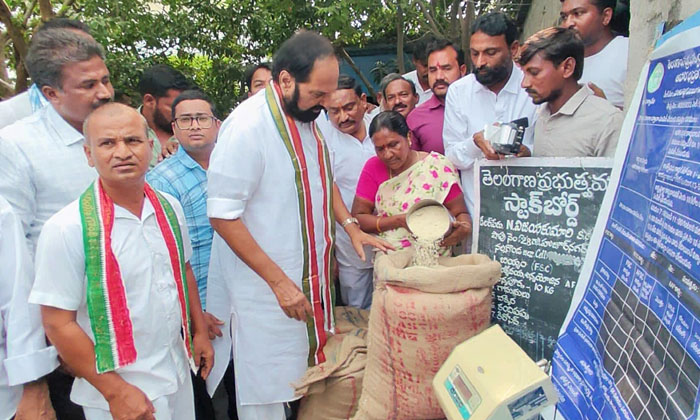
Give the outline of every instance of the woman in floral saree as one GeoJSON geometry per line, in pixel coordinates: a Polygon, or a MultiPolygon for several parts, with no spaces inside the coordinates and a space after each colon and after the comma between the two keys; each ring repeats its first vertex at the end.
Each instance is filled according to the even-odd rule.
{"type": "Polygon", "coordinates": [[[396,111],[386,111],[377,115],[370,125],[369,132],[375,147],[377,156],[369,159],[365,165],[360,176],[352,209],[353,216],[357,218],[363,231],[376,234],[391,243],[397,250],[411,247],[410,236],[406,223],[406,213],[413,204],[424,199],[432,199],[443,203],[455,220],[451,232],[441,243],[443,253],[450,247],[459,243],[471,234],[471,218],[467,211],[456,168],[442,155],[434,152],[430,153],[411,150],[409,129],[403,116],[396,111]]]}

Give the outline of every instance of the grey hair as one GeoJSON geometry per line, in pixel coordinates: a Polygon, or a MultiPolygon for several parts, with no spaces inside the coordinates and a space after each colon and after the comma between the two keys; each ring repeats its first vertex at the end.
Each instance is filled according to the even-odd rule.
{"type": "Polygon", "coordinates": [[[46,86],[61,89],[63,84],[62,69],[67,65],[89,60],[96,56],[104,59],[104,52],[102,46],[90,37],[65,28],[43,30],[36,33],[33,38],[29,49],[25,64],[32,81],[40,88],[46,86]]]}
{"type": "Polygon", "coordinates": [[[85,119],[82,126],[83,140],[84,144],[88,144],[89,140],[87,135],[90,122],[95,115],[102,114],[108,114],[113,115],[121,113],[134,111],[137,112],[143,125],[144,129],[145,137],[149,139],[149,127],[146,118],[136,109],[118,102],[109,102],[100,106],[91,112],[85,119]]]}

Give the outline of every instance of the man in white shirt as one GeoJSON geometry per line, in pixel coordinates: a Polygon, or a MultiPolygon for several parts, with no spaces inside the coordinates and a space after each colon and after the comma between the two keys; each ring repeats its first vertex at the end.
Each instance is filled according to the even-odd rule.
{"type": "MultiPolygon", "coordinates": [[[[327,147],[314,123],[323,109],[321,104],[337,88],[339,69],[332,43],[314,32],[300,31],[282,44],[273,61],[273,80],[263,93],[256,94],[239,105],[223,124],[209,165],[207,211],[215,231],[207,290],[207,311],[232,325],[223,338],[213,341],[218,353],[233,351],[239,420],[284,420],[286,403],[297,399],[290,384],[298,381],[308,368],[325,360],[324,345],[333,329],[333,299],[331,264],[334,223],[340,220],[359,254],[365,244],[386,248],[379,240],[362,232],[351,217],[333,180],[327,147]],[[233,348],[228,340],[233,335],[233,348]]],[[[221,377],[216,371],[211,380],[221,377]]]]}
{"type": "Polygon", "coordinates": [[[42,325],[38,306],[26,303],[32,286],[34,269],[28,250],[21,224],[7,201],[0,196],[0,264],[3,268],[0,274],[0,419],[8,419],[14,416],[18,419],[54,419],[55,414],[50,402],[47,384],[42,378],[54,370],[59,365],[55,348],[47,346],[42,325]]]}
{"type": "MultiPolygon", "coordinates": [[[[45,222],[55,213],[79,196],[96,177],[96,171],[87,165],[82,146],[82,123],[92,110],[111,100],[114,93],[109,72],[105,65],[102,47],[92,38],[68,29],[48,29],[35,34],[29,50],[26,63],[29,74],[50,104],[34,114],[0,130],[0,193],[10,204],[22,223],[23,229],[27,237],[30,253],[34,255],[39,234],[45,222]]],[[[73,382],[71,377],[57,369],[49,378],[49,384],[56,411],[65,418],[78,419],[82,417],[82,411],[68,400],[67,392],[73,382]]]]}
{"type": "Polygon", "coordinates": [[[406,119],[408,114],[414,110],[418,102],[418,96],[415,84],[397,73],[390,73],[382,79],[380,86],[382,91],[383,101],[383,109],[397,111],[406,119]]]}
{"type": "Polygon", "coordinates": [[[416,70],[403,74],[404,78],[412,82],[418,95],[418,99],[417,106],[428,100],[432,95],[432,90],[431,90],[428,78],[428,59],[427,48],[430,43],[435,40],[435,36],[427,35],[415,43],[412,54],[412,62],[416,70]]]}
{"type": "Polygon", "coordinates": [[[47,219],[67,204],[78,197],[95,177],[95,171],[87,165],[82,148],[82,123],[92,110],[111,100],[114,91],[110,79],[110,75],[104,63],[102,47],[93,40],[65,29],[51,29],[35,34],[28,55],[27,64],[30,75],[51,104],[33,115],[0,130],[0,192],[12,206],[21,221],[29,242],[30,253],[34,251],[40,230],[47,219]]]}
{"type": "Polygon", "coordinates": [[[484,127],[491,124],[509,122],[522,118],[528,118],[530,127],[526,129],[522,147],[518,156],[529,156],[532,145],[536,108],[525,91],[520,86],[524,73],[512,62],[519,48],[517,28],[510,18],[498,11],[478,17],[471,28],[470,55],[475,72],[452,83],[447,93],[443,134],[446,156],[460,170],[465,199],[470,214],[474,215],[474,163],[478,158],[503,159],[503,155],[497,154],[483,136],[484,127]]]}
{"type": "MultiPolygon", "coordinates": [[[[366,96],[353,78],[342,74],[338,80],[338,89],[328,97],[326,106],[330,122],[322,131],[330,151],[334,178],[346,207],[351,208],[360,174],[367,160],[376,154],[374,147],[368,133],[368,125],[365,120],[366,104],[366,96]]],[[[372,274],[372,249],[365,249],[365,261],[361,260],[357,255],[348,236],[341,223],[337,223],[335,250],[339,268],[340,298],[345,305],[366,309],[370,308],[373,289],[372,274]]]]}
{"type": "Polygon", "coordinates": [[[48,337],[55,346],[65,364],[77,375],[70,398],[83,407],[87,420],[126,419],[193,420],[194,404],[189,369],[198,366],[203,379],[207,377],[213,362],[213,352],[201,308],[195,279],[188,261],[192,253],[184,213],[178,201],[170,195],[156,192],[144,182],[152,152],[146,122],[136,110],[120,103],[111,103],[99,108],[88,117],[84,125],[85,151],[89,165],[97,170],[99,177],[81,196],[50,218],[42,231],[37,250],[36,278],[28,301],[41,305],[42,319],[48,337]]]}
{"type": "Polygon", "coordinates": [[[578,31],[584,43],[584,69],[580,82],[589,86],[597,95],[605,97],[615,106],[622,109],[624,105],[624,88],[627,71],[627,66],[629,39],[622,36],[615,36],[610,25],[614,12],[616,0],[562,0],[562,6],[560,14],[563,27],[574,29],[578,31]]]}
{"type": "MultiPolygon", "coordinates": [[[[48,105],[48,101],[44,97],[37,85],[34,82],[27,90],[10,98],[0,102],[0,128],[3,128],[38,111],[48,105]]],[[[42,24],[37,30],[34,35],[44,30],[53,29],[66,29],[73,30],[80,34],[82,33],[91,37],[88,26],[81,22],[76,20],[64,18],[54,18],[42,24]]]]}

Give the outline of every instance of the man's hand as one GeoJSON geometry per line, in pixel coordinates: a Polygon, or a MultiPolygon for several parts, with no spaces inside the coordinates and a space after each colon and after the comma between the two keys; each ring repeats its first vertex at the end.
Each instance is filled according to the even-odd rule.
{"type": "Polygon", "coordinates": [[[519,152],[514,156],[519,157],[529,157],[531,156],[531,152],[529,148],[524,145],[521,145],[520,148],[519,152]]]}
{"type": "Polygon", "coordinates": [[[203,334],[195,334],[193,338],[194,349],[194,353],[193,357],[196,365],[199,369],[201,377],[206,380],[214,364],[214,351],[209,338],[207,335],[202,333],[203,334]]]}
{"type": "Polygon", "coordinates": [[[362,261],[366,261],[366,256],[364,252],[364,246],[367,245],[384,252],[395,249],[391,244],[375,236],[368,234],[361,230],[359,226],[353,223],[352,223],[347,226],[346,230],[351,240],[354,250],[362,261]]]}
{"type": "Polygon", "coordinates": [[[590,88],[594,95],[604,99],[608,99],[607,98],[603,90],[595,84],[592,82],[590,82],[586,85],[590,88]]]}
{"type": "Polygon", "coordinates": [[[51,403],[47,384],[45,380],[39,380],[24,385],[23,393],[18,405],[14,420],[56,420],[56,415],[51,403]]]}
{"type": "Polygon", "coordinates": [[[107,399],[113,419],[118,420],[155,420],[155,409],[152,403],[148,398],[145,393],[138,388],[126,382],[119,387],[116,393],[107,399]]]}
{"type": "Polygon", "coordinates": [[[473,137],[474,144],[481,150],[486,158],[490,160],[498,160],[502,159],[502,155],[499,154],[494,150],[489,141],[486,140],[484,136],[484,132],[483,130],[474,134],[473,137]]]}
{"type": "Polygon", "coordinates": [[[224,325],[224,322],[213,315],[207,312],[203,312],[204,319],[207,325],[208,335],[209,339],[213,340],[217,337],[222,337],[222,332],[219,326],[224,325]]]}
{"type": "Polygon", "coordinates": [[[161,145],[161,154],[158,159],[159,162],[175,154],[179,146],[178,142],[173,140],[169,140],[161,145]]]}
{"type": "Polygon", "coordinates": [[[313,316],[312,308],[307,298],[295,283],[287,277],[270,284],[273,291],[283,312],[289,317],[305,323],[307,318],[313,316]]]}
{"type": "Polygon", "coordinates": [[[472,225],[471,221],[453,221],[452,224],[452,232],[446,237],[445,237],[441,243],[441,246],[446,247],[450,247],[455,245],[459,243],[470,235],[472,231],[472,225]]]}

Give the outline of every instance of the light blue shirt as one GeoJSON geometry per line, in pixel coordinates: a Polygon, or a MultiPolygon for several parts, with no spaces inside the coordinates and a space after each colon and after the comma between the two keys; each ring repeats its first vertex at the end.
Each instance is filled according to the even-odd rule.
{"type": "Polygon", "coordinates": [[[194,160],[187,154],[183,147],[179,147],[175,155],[163,161],[147,173],[146,180],[154,189],[173,195],[181,204],[184,211],[193,250],[193,254],[190,262],[197,282],[202,308],[205,309],[208,272],[213,234],[213,230],[208,219],[206,206],[207,196],[207,178],[206,171],[194,160]]]}

